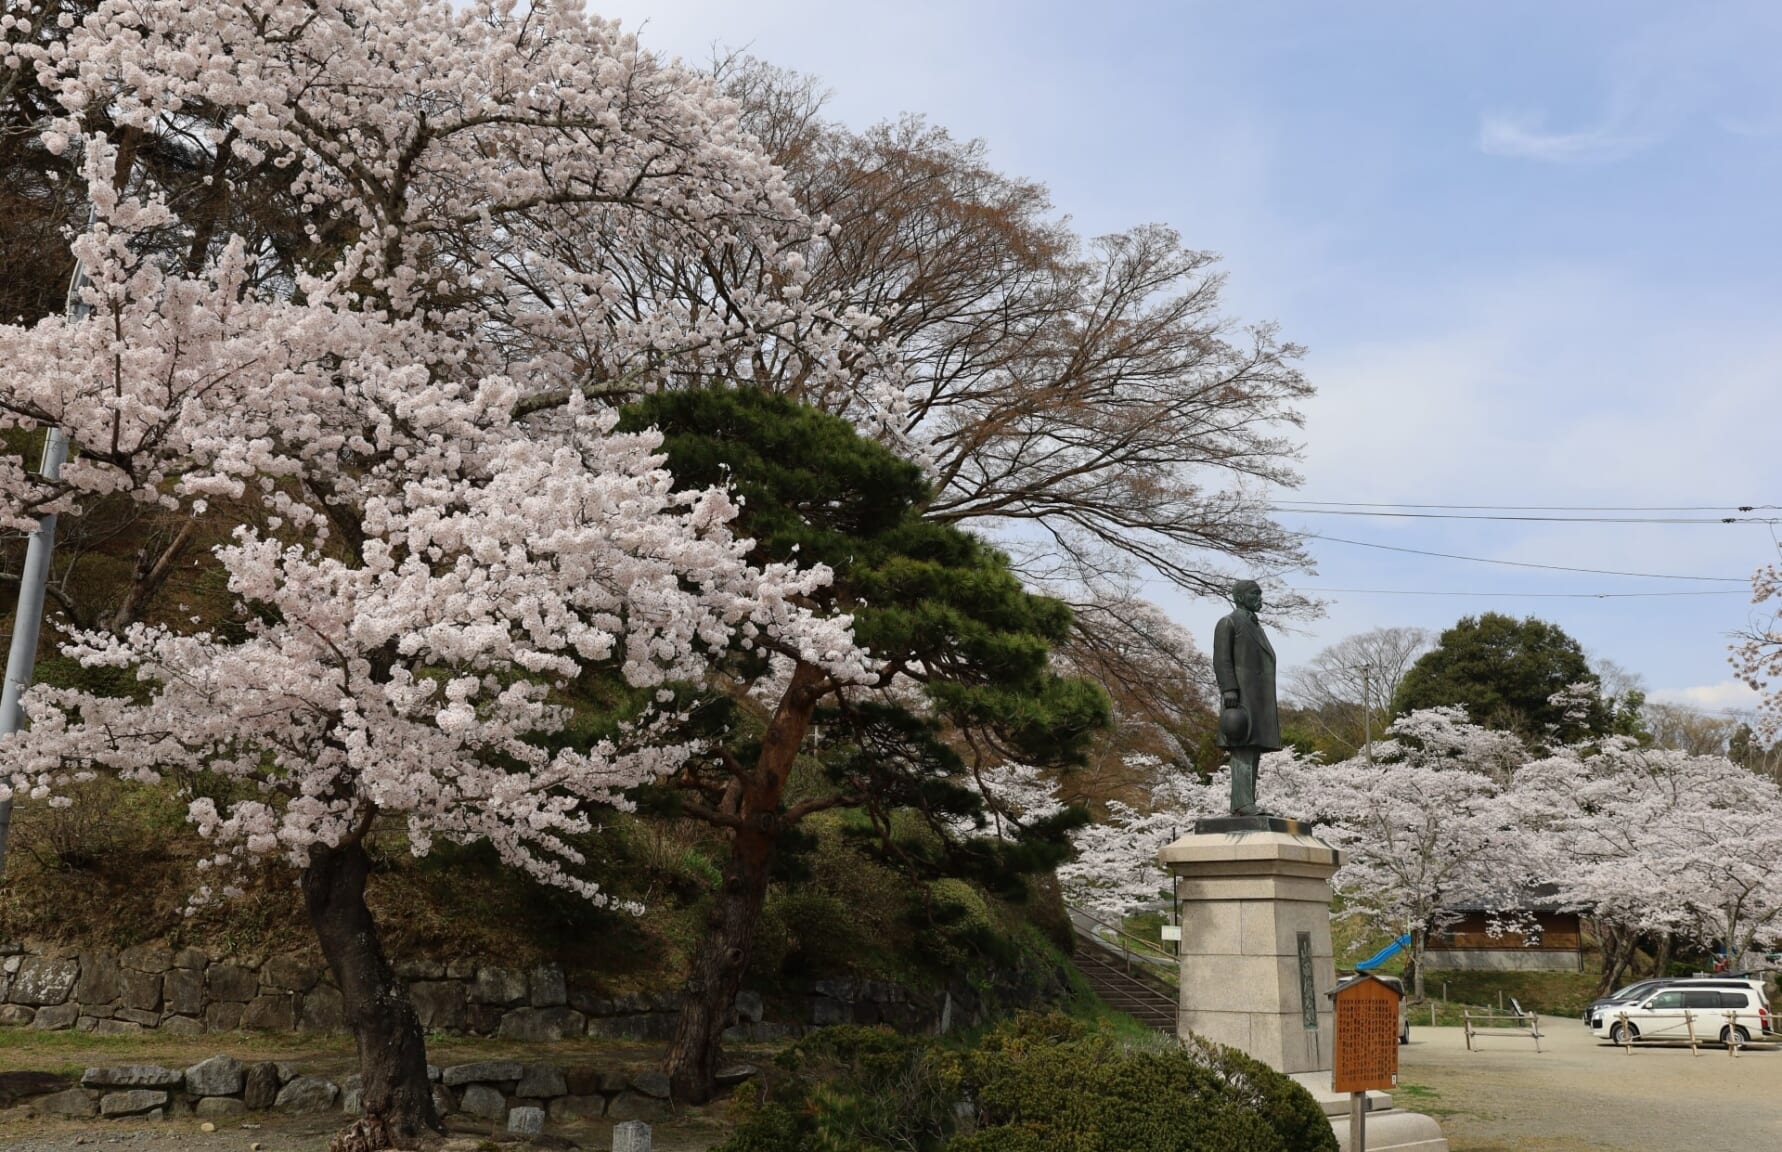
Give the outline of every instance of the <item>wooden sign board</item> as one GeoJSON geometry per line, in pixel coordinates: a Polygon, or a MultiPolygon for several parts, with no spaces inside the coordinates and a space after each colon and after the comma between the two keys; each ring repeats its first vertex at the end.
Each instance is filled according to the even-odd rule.
{"type": "Polygon", "coordinates": [[[1339,985],[1332,995],[1335,1002],[1333,1091],[1343,1094],[1395,1088],[1398,1070],[1399,1006],[1400,995],[1394,988],[1370,976],[1361,976],[1339,985]]]}

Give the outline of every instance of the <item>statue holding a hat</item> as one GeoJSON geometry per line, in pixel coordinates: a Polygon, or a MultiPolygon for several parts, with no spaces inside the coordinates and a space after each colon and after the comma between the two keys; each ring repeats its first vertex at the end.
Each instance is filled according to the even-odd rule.
{"type": "Polygon", "coordinates": [[[1262,590],[1254,580],[1239,580],[1232,587],[1235,610],[1216,624],[1212,660],[1222,702],[1217,738],[1218,745],[1229,750],[1231,762],[1231,811],[1233,816],[1253,816],[1261,814],[1256,799],[1258,763],[1262,753],[1283,748],[1276,696],[1276,655],[1256,615],[1262,605],[1262,590]]]}

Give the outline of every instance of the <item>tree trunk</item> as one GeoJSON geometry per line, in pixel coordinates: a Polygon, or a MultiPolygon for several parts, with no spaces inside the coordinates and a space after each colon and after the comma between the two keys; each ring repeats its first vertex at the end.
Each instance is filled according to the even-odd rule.
{"type": "Polygon", "coordinates": [[[1668,931],[1661,935],[1654,954],[1651,976],[1660,978],[1666,976],[1674,948],[1674,935],[1668,931]]]}
{"type": "Polygon", "coordinates": [[[1411,929],[1411,960],[1413,979],[1413,1000],[1420,1002],[1425,1001],[1425,971],[1424,956],[1427,940],[1427,935],[1423,927],[1417,926],[1411,929]]]}
{"type": "Polygon", "coordinates": [[[376,925],[363,896],[371,862],[362,844],[356,841],[337,848],[315,845],[300,881],[311,922],[343,998],[346,1019],[356,1038],[362,1078],[362,1106],[355,1147],[413,1147],[425,1133],[444,1131],[433,1101],[427,1073],[423,1031],[403,985],[397,980],[380,946],[376,925]]]}
{"type": "Polygon", "coordinates": [[[720,889],[708,921],[705,938],[693,961],[693,969],[686,987],[667,1064],[674,1099],[703,1104],[715,1095],[723,1035],[752,950],[753,939],[767,890],[775,838],[773,829],[752,827],[737,830],[720,889]]]}
{"type": "Polygon", "coordinates": [[[1598,934],[1603,956],[1603,973],[1595,994],[1602,996],[1613,990],[1620,981],[1631,957],[1634,935],[1631,931],[1619,928],[1605,921],[1598,920],[1598,934]]]}
{"type": "Polygon", "coordinates": [[[722,885],[708,916],[705,938],[693,961],[665,1068],[675,1100],[698,1104],[710,1100],[717,1091],[716,1076],[722,1056],[722,1036],[751,955],[755,932],[765,900],[777,837],[785,824],[780,811],[784,790],[819,699],[826,689],[822,671],[801,661],[765,733],[755,765],[733,785],[722,816],[732,835],[722,885]]]}

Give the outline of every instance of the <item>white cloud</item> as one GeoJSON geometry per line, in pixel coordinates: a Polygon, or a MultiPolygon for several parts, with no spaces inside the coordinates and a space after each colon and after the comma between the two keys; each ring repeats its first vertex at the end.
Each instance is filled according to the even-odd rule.
{"type": "Polygon", "coordinates": [[[1676,704],[1699,709],[1715,711],[1740,711],[1755,710],[1760,700],[1759,694],[1748,685],[1740,681],[1728,679],[1717,683],[1683,688],[1658,690],[1650,693],[1649,699],[1656,703],[1676,704]]]}
{"type": "Polygon", "coordinates": [[[1578,132],[1552,132],[1544,130],[1541,116],[1489,113],[1482,117],[1478,140],[1479,149],[1487,154],[1564,163],[1608,162],[1624,158],[1657,142],[1657,134],[1624,132],[1609,124],[1578,132]]]}

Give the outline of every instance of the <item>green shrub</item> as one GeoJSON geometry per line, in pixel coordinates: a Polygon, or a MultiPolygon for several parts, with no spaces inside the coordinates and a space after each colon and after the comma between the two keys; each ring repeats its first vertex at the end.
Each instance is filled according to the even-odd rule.
{"type": "Polygon", "coordinates": [[[883,1029],[831,1027],[804,1039],[781,1055],[770,1102],[744,1106],[741,1126],[717,1152],[859,1152],[877,1149],[944,1152],[1336,1152],[1335,1133],[1314,1100],[1300,1086],[1242,1053],[1204,1043],[1185,1047],[1163,1039],[1134,1044],[1056,1013],[1022,1015],[988,1033],[974,1049],[960,1050],[935,1039],[903,1037],[883,1029]],[[975,1131],[957,1132],[960,1104],[976,1115],[975,1131]]]}
{"type": "Polygon", "coordinates": [[[955,1104],[961,1099],[963,1070],[960,1055],[934,1039],[902,1036],[888,1029],[844,1026],[822,1029],[792,1046],[775,1059],[784,1076],[776,1085],[776,1101],[746,1108],[739,1129],[716,1152],[854,1152],[858,1149],[904,1149],[913,1152],[940,1152],[952,1128],[955,1104]]]}
{"type": "Polygon", "coordinates": [[[1151,1046],[1130,1045],[1060,1015],[1024,1016],[989,1035],[968,1063],[968,1081],[975,1086],[979,1129],[951,1141],[947,1152],[1322,1152],[1335,1152],[1334,1132],[1311,1097],[1300,1086],[1243,1054],[1207,1045],[1183,1046],[1161,1041],[1151,1046]]]}

